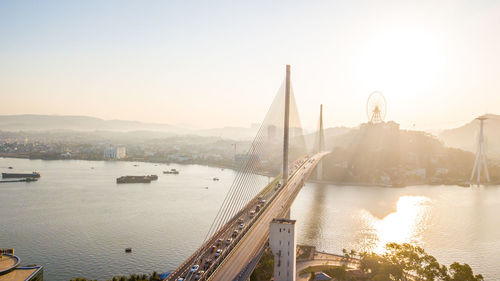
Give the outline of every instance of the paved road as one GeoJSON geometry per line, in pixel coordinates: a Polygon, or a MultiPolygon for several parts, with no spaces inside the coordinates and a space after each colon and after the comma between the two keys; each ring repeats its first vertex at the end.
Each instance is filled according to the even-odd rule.
{"type": "Polygon", "coordinates": [[[312,266],[331,265],[337,266],[341,266],[345,265],[349,269],[355,269],[359,268],[359,260],[355,259],[351,259],[348,263],[347,261],[343,260],[341,256],[330,254],[325,253],[317,252],[314,256],[312,260],[301,261],[296,263],[296,281],[305,281],[309,280],[309,274],[304,275],[300,275],[301,272],[308,267],[312,266]]]}
{"type": "Polygon", "coordinates": [[[252,258],[263,248],[269,237],[269,226],[272,219],[284,217],[304,183],[320,159],[326,154],[322,153],[313,156],[297,167],[295,173],[290,177],[287,185],[283,187],[281,191],[273,201],[272,201],[264,212],[248,231],[238,244],[218,267],[216,271],[210,276],[209,280],[219,281],[235,280],[246,265],[251,262],[252,258]]]}

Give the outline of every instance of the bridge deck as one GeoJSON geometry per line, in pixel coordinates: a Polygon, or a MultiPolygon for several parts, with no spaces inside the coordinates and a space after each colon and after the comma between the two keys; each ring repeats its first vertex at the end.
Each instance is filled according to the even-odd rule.
{"type": "Polygon", "coordinates": [[[252,227],[240,241],[231,252],[218,267],[216,271],[212,274],[208,280],[237,280],[240,273],[262,249],[268,240],[269,236],[269,225],[273,218],[284,217],[289,210],[295,198],[306,180],[318,162],[325,154],[317,154],[312,157],[296,170],[294,174],[290,177],[287,185],[283,187],[281,191],[263,212],[259,218],[252,227]]]}
{"type": "Polygon", "coordinates": [[[165,281],[176,280],[240,280],[242,274],[247,276],[253,259],[260,254],[269,238],[269,225],[273,218],[284,217],[288,212],[295,198],[303,185],[319,161],[327,153],[319,153],[309,158],[305,158],[299,166],[293,167],[291,176],[285,186],[275,190],[277,178],[247,204],[244,208],[210,238],[190,257],[169,276],[165,281]],[[225,239],[232,237],[232,233],[239,224],[237,220],[242,220],[245,226],[230,244],[224,244],[225,239]],[[249,217],[250,212],[258,203],[259,196],[268,201],[254,217],[249,217]],[[223,250],[217,258],[212,247],[219,238],[223,241],[217,248],[223,250]],[[200,267],[192,273],[190,268],[196,264],[200,267]],[[204,271],[200,276],[196,276],[200,271],[204,271]],[[213,261],[208,264],[209,260],[213,261]]]}

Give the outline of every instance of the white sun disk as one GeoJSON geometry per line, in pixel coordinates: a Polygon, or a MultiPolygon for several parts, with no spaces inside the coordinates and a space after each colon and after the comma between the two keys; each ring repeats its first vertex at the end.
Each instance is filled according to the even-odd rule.
{"type": "Polygon", "coordinates": [[[404,91],[405,89],[425,86],[430,83],[436,78],[440,71],[441,65],[441,49],[437,40],[428,34],[420,30],[404,29],[398,29],[374,35],[366,41],[360,54],[360,64],[359,66],[361,82],[379,89],[388,89],[396,91],[404,91]]]}

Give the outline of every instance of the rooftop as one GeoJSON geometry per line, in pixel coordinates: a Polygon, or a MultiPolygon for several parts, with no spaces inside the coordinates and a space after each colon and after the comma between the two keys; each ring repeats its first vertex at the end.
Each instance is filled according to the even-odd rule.
{"type": "Polygon", "coordinates": [[[13,268],[19,264],[20,260],[17,256],[6,254],[0,254],[0,274],[2,274],[2,272],[7,271],[13,268]]]}
{"type": "Polygon", "coordinates": [[[287,224],[295,224],[296,220],[285,219],[281,219],[275,218],[272,221],[272,223],[287,224]]]}
{"type": "Polygon", "coordinates": [[[43,268],[40,266],[31,266],[29,267],[18,267],[6,274],[2,275],[0,275],[0,281],[23,281],[27,280],[34,274],[43,268]]]}
{"type": "Polygon", "coordinates": [[[24,281],[29,280],[38,272],[42,270],[42,266],[36,266],[38,265],[30,266],[19,266],[20,260],[17,256],[10,254],[0,254],[0,281],[24,281]]]}

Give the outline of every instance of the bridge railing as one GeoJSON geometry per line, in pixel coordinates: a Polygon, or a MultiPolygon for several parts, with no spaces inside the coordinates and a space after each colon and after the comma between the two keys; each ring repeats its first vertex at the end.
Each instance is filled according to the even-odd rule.
{"type": "MultiPolygon", "coordinates": [[[[263,212],[267,209],[270,204],[275,198],[279,192],[275,192],[271,198],[268,201],[256,215],[252,219],[250,223],[236,238],[231,244],[226,247],[219,258],[206,270],[204,276],[199,280],[207,280],[210,276],[220,265],[224,263],[225,259],[238,244],[239,241],[244,238],[246,234],[249,230],[253,228],[254,224],[261,216],[263,212]]],[[[248,203],[246,208],[242,208],[247,212],[249,207],[253,206],[257,200],[258,196],[265,194],[271,190],[276,185],[282,175],[276,177],[274,181],[270,183],[267,187],[248,203]]],[[[234,216],[233,224],[235,219],[241,217],[238,215],[234,216]]]]}
{"type": "MultiPolygon", "coordinates": [[[[239,235],[237,239],[232,243],[230,247],[227,247],[225,251],[220,255],[224,254],[223,258],[218,259],[217,263],[212,264],[210,268],[206,271],[204,275],[200,280],[209,280],[210,276],[216,271],[217,271],[220,266],[226,262],[226,258],[230,255],[233,249],[237,246],[239,241],[245,237],[246,233],[252,229],[258,220],[280,193],[278,189],[264,206],[256,215],[252,220],[250,226],[246,227],[244,232],[239,235]]],[[[301,189],[297,188],[288,199],[287,202],[293,201],[296,196],[301,189]]],[[[284,217],[288,211],[286,207],[280,214],[279,217],[284,217]]],[[[290,177],[290,178],[294,177],[300,168],[297,168],[290,177]]],[[[303,185],[304,181],[301,181],[300,185],[303,185]]],[[[281,185],[280,190],[285,187],[281,185]]],[[[307,174],[308,176],[312,171],[312,170],[307,174]]],[[[307,156],[302,158],[307,159],[307,156]]],[[[304,164],[306,160],[301,164],[304,164]]]]}
{"type": "MultiPolygon", "coordinates": [[[[199,258],[203,251],[207,250],[210,246],[214,244],[219,237],[220,234],[225,233],[228,229],[232,227],[237,219],[253,205],[257,201],[259,196],[264,194],[268,192],[278,182],[282,175],[280,174],[260,192],[251,200],[234,216],[225,224],[218,230],[206,241],[188,258],[175,270],[164,280],[166,281],[175,280],[179,274],[181,274],[186,270],[186,266],[190,265],[194,262],[199,258]]],[[[213,264],[222,262],[223,257],[222,253],[213,264]]],[[[235,243],[231,243],[230,245],[232,250],[232,248],[235,243]]],[[[251,227],[246,227],[245,233],[251,227]]],[[[226,247],[223,253],[225,253],[228,247],[226,247]]],[[[243,235],[239,235],[240,237],[245,236],[243,235]]],[[[207,269],[206,273],[209,271],[207,269]]]]}

